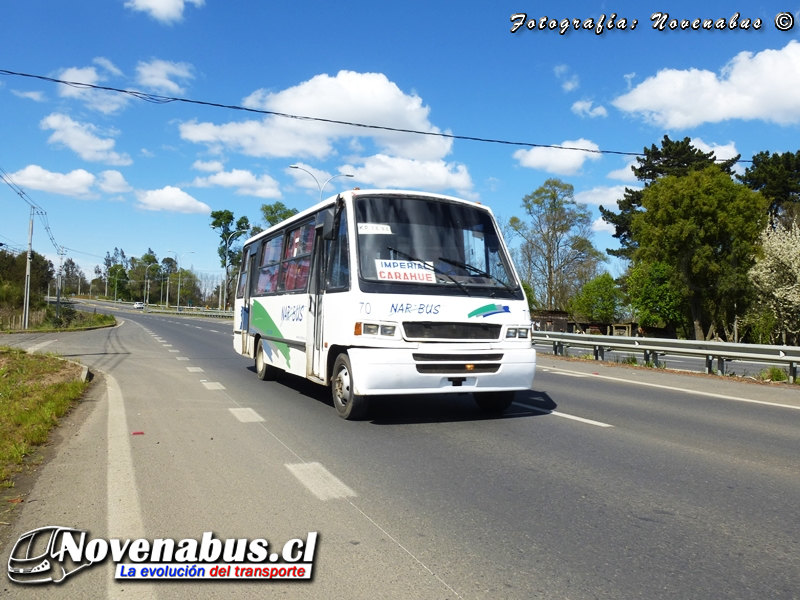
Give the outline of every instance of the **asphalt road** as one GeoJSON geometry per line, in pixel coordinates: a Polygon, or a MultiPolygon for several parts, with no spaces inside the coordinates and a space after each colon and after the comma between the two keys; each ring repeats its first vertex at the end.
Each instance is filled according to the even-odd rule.
{"type": "Polygon", "coordinates": [[[82,333],[3,336],[1,344],[59,352],[100,372],[86,406],[87,416],[43,471],[14,528],[14,536],[48,524],[88,529],[93,537],[198,538],[212,530],[217,538],[266,538],[274,545],[319,531],[313,582],[132,583],[112,580],[113,564],[94,565],[57,586],[28,588],[6,583],[5,594],[16,597],[245,598],[274,594],[291,598],[800,598],[800,392],[789,388],[540,357],[534,391],[518,395],[516,403],[501,418],[482,417],[470,396],[393,397],[376,402],[368,420],[348,423],[337,417],[325,388],[288,376],[276,382],[259,382],[250,361],[234,353],[229,322],[118,311],[124,323],[116,328],[82,333]]]}

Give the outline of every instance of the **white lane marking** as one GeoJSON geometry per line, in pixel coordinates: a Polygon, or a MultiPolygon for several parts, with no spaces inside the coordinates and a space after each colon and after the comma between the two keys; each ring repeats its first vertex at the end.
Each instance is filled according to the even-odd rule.
{"type": "Polygon", "coordinates": [[[167,350],[171,353],[179,353],[180,351],[181,350],[171,349],[169,350],[167,350]]]}
{"type": "Polygon", "coordinates": [[[555,372],[555,374],[566,376],[576,377],[580,378],[584,377],[588,377],[588,375],[582,374],[563,372],[555,372]]]}
{"type": "MultiPolygon", "coordinates": [[[[109,538],[138,539],[145,537],[143,521],[135,479],[130,442],[130,436],[125,415],[124,398],[117,382],[111,375],[105,373],[108,398],[108,418],[107,513],[109,538]]],[[[155,599],[155,592],[151,585],[139,586],[125,585],[123,595],[123,583],[110,578],[107,587],[107,598],[130,598],[155,599]]]]}
{"type": "Polygon", "coordinates": [[[323,501],[333,499],[351,497],[357,496],[357,494],[327,470],[324,466],[316,462],[311,463],[289,464],[285,465],[294,476],[319,499],[323,501]]]}
{"type": "Polygon", "coordinates": [[[202,368],[198,367],[186,367],[189,372],[204,372],[204,370],[202,368]]]}
{"type": "Polygon", "coordinates": [[[170,344],[163,344],[164,347],[171,347],[174,345],[170,344]]]}
{"type": "MultiPolygon", "coordinates": [[[[722,399],[746,403],[750,403],[762,405],[800,410],[800,406],[777,403],[737,397],[727,395],[701,391],[658,384],[631,380],[603,375],[592,375],[592,377],[655,388],[688,393],[689,394],[722,399]]],[[[566,371],[556,367],[550,367],[549,370],[558,371],[566,371]]]]}
{"type": "Polygon", "coordinates": [[[195,328],[200,329],[202,329],[202,327],[196,326],[195,327],[195,328]]]}
{"type": "Polygon", "coordinates": [[[262,417],[251,408],[229,408],[230,412],[241,422],[245,423],[248,422],[263,422],[264,418],[262,417]]]}
{"type": "Polygon", "coordinates": [[[215,330],[208,330],[212,332],[219,333],[219,331],[215,330]]]}
{"type": "Polygon", "coordinates": [[[175,359],[182,361],[188,361],[191,360],[187,357],[183,357],[179,356],[175,359]]]}
{"type": "Polygon", "coordinates": [[[596,426],[607,428],[613,428],[613,425],[576,416],[556,411],[535,407],[517,402],[513,402],[512,404],[517,406],[522,407],[539,412],[543,414],[548,414],[596,426]]]}
{"type": "Polygon", "coordinates": [[[32,346],[26,350],[26,352],[31,354],[42,348],[43,348],[53,343],[58,340],[50,340],[48,341],[42,342],[33,346],[32,346]]]}
{"type": "Polygon", "coordinates": [[[224,390],[226,389],[221,383],[217,382],[203,382],[202,385],[207,388],[205,389],[214,390],[224,390]]]}

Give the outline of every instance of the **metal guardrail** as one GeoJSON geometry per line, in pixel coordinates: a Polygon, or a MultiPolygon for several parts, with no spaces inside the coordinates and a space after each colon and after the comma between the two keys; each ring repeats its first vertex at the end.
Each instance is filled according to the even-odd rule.
{"type": "Polygon", "coordinates": [[[659,366],[659,356],[672,355],[703,357],[705,361],[705,373],[725,374],[725,362],[733,360],[753,360],[787,365],[789,373],[789,382],[794,383],[797,378],[797,369],[800,362],[800,347],[791,346],[760,345],[651,338],[532,331],[533,344],[542,343],[552,344],[554,355],[564,355],[566,349],[570,347],[592,348],[595,360],[604,360],[605,351],[643,352],[644,361],[659,366]],[[715,358],[717,362],[717,370],[712,369],[715,358]]]}
{"type": "Polygon", "coordinates": [[[234,315],[232,312],[226,312],[199,310],[192,310],[181,308],[181,311],[162,309],[155,309],[145,308],[143,312],[150,314],[167,314],[181,316],[191,316],[213,318],[223,318],[232,319],[234,315]]]}

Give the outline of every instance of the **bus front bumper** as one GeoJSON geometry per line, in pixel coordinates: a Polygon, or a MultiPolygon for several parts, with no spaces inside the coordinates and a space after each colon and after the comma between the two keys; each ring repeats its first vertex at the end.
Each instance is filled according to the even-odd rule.
{"type": "Polygon", "coordinates": [[[355,393],[360,395],[452,393],[530,390],[532,386],[535,372],[536,352],[534,348],[495,348],[477,353],[473,350],[445,351],[421,346],[417,349],[353,348],[348,350],[352,368],[355,393]],[[495,355],[488,359],[481,355],[495,355]],[[499,360],[496,355],[503,355],[499,360]]]}

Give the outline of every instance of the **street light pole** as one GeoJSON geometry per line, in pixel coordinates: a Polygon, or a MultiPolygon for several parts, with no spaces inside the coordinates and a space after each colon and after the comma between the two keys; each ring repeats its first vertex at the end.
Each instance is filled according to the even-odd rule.
{"type": "Polygon", "coordinates": [[[326,180],[324,184],[320,185],[319,182],[313,173],[304,168],[297,165],[290,165],[290,168],[302,170],[311,176],[314,180],[318,186],[320,194],[319,201],[322,202],[322,197],[323,191],[326,185],[332,180],[338,177],[354,177],[354,174],[346,174],[344,173],[335,175],[326,180]]]}
{"type": "MultiPolygon", "coordinates": [[[[178,272],[179,276],[178,289],[178,294],[176,308],[176,312],[180,312],[180,302],[181,280],[181,262],[182,258],[188,254],[194,253],[194,251],[189,251],[181,255],[178,259],[178,272]]],[[[169,249],[167,252],[176,254],[176,258],[178,257],[178,253],[169,249]]]]}

